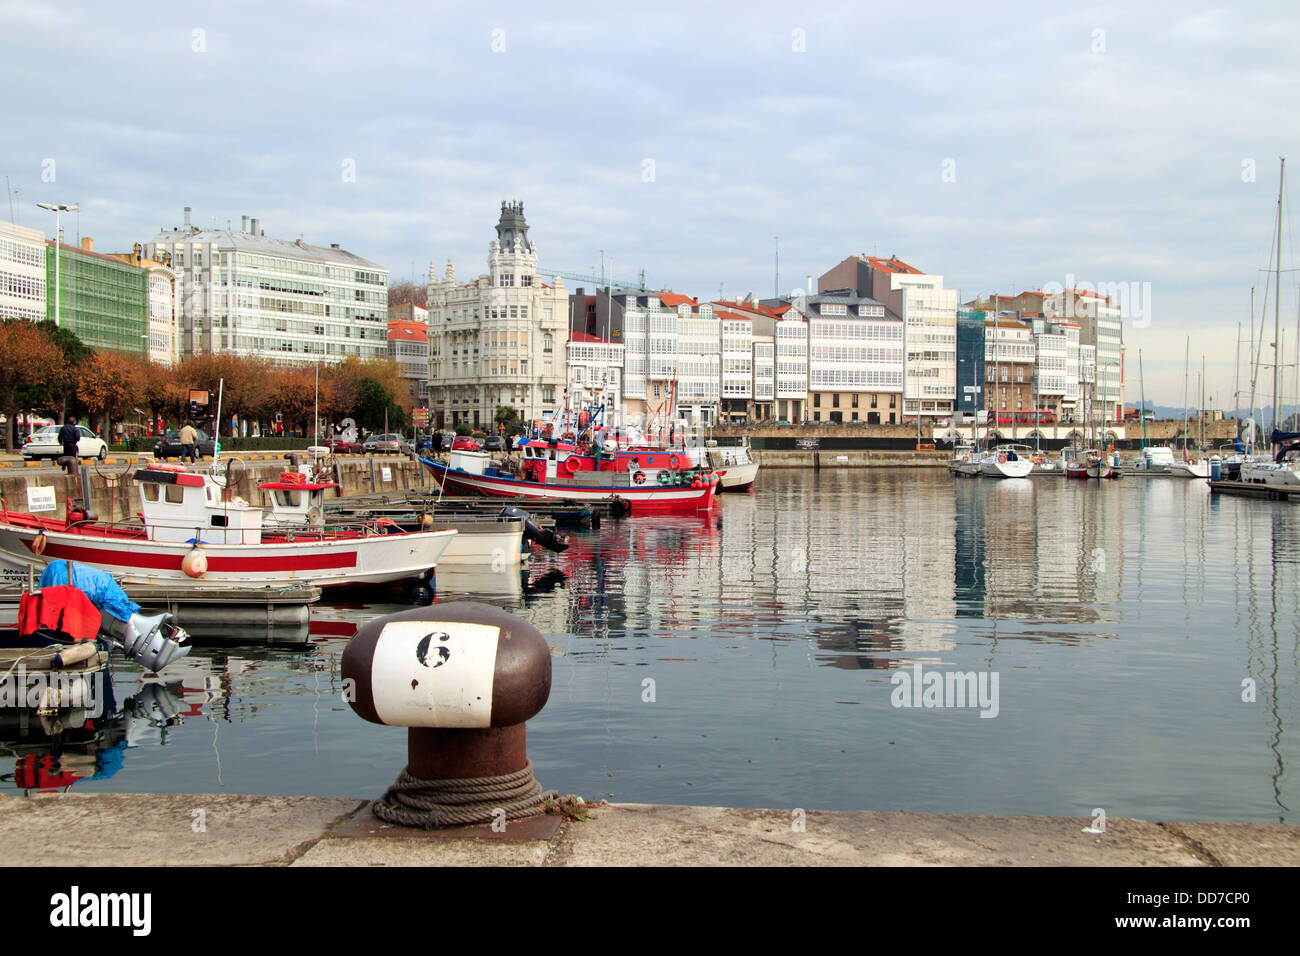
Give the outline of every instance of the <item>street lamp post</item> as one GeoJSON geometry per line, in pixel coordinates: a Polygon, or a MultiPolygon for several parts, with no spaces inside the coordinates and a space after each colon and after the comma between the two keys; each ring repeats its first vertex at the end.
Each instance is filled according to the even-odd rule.
{"type": "Polygon", "coordinates": [[[55,212],[56,218],[55,241],[55,288],[54,321],[56,327],[60,327],[60,283],[59,260],[60,232],[60,212],[65,211],[75,211],[79,208],[78,204],[69,205],[61,204],[37,203],[38,207],[55,212]]]}

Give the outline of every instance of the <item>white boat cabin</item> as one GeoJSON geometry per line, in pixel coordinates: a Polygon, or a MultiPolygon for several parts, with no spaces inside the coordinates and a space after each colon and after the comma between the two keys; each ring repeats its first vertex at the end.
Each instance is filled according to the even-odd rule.
{"type": "Polygon", "coordinates": [[[298,472],[282,472],[278,481],[260,483],[257,488],[267,494],[270,510],[269,520],[276,525],[311,526],[322,526],[325,512],[325,493],[328,489],[341,487],[335,482],[311,482],[306,474],[298,472]]]}
{"type": "Polygon", "coordinates": [[[139,488],[142,518],[150,540],[165,542],[198,542],[220,544],[256,544],[261,542],[263,511],[240,498],[223,500],[224,489],[205,475],[176,470],[159,464],[137,470],[134,476],[139,488]]]}

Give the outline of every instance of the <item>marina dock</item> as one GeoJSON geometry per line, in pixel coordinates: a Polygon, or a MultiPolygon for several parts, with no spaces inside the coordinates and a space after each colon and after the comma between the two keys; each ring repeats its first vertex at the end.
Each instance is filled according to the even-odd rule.
{"type": "Polygon", "coordinates": [[[72,793],[0,798],[0,854],[10,866],[527,866],[936,866],[1300,866],[1300,826],[1268,823],[1164,822],[1111,818],[1102,833],[1085,833],[1089,818],[760,809],[605,803],[588,809],[585,821],[548,816],[510,823],[500,834],[486,826],[430,832],[393,827],[374,819],[366,799],[298,796],[72,793]],[[131,833],[131,839],[104,841],[103,833],[131,833]],[[199,809],[206,826],[201,833],[192,827],[199,809]],[[61,835],[56,842],[33,837],[50,832],[61,835]]]}
{"type": "Polygon", "coordinates": [[[1225,480],[1211,480],[1209,482],[1212,493],[1225,494],[1271,500],[1291,501],[1300,496],[1300,486],[1284,486],[1225,480]]]}

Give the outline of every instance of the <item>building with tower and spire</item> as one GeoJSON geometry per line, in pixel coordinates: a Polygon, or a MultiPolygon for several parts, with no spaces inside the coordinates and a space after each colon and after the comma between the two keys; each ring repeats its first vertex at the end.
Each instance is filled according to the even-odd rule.
{"type": "Polygon", "coordinates": [[[522,202],[502,202],[495,238],[489,244],[487,273],[470,282],[458,284],[451,261],[440,278],[430,263],[428,291],[430,406],[432,422],[439,428],[463,423],[489,431],[494,425],[497,407],[514,406],[525,420],[541,420],[563,406],[566,377],[565,351],[568,334],[568,296],[559,277],[547,285],[537,273],[536,244],[530,240],[522,202]]]}

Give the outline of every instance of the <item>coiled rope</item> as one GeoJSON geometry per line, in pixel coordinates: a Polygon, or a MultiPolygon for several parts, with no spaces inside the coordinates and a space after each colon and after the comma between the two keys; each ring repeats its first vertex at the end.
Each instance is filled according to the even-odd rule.
{"type": "Polygon", "coordinates": [[[532,761],[528,761],[523,769],[513,773],[487,777],[425,780],[414,777],[404,768],[396,781],[372,807],[373,815],[386,822],[404,826],[431,829],[445,826],[490,823],[502,819],[498,811],[504,811],[504,820],[526,819],[545,812],[544,802],[555,802],[559,800],[557,791],[544,791],[534,777],[532,761]]]}

